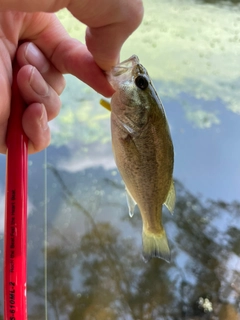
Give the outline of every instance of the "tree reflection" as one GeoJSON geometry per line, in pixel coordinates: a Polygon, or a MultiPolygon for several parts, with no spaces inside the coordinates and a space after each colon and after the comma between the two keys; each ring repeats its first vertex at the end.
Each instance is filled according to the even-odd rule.
{"type": "MultiPolygon", "coordinates": [[[[121,229],[108,222],[97,222],[91,223],[91,227],[72,248],[66,241],[61,241],[61,245],[56,245],[49,248],[48,253],[48,306],[50,319],[95,319],[99,320],[116,319],[161,319],[178,320],[216,319],[233,320],[238,319],[237,307],[240,295],[239,284],[240,280],[239,271],[229,266],[230,256],[239,254],[239,229],[235,226],[226,224],[226,228],[219,228],[217,221],[221,221],[226,215],[234,220],[239,212],[239,204],[235,202],[231,204],[211,201],[205,202],[187,191],[181,183],[176,182],[177,196],[176,210],[173,218],[167,215],[165,224],[171,227],[173,257],[171,265],[155,258],[146,265],[139,257],[140,249],[133,240],[126,237],[121,229]]],[[[44,301],[44,272],[40,268],[38,275],[28,288],[38,298],[38,302],[28,319],[43,319],[44,301]]],[[[91,217],[91,213],[74,198],[74,194],[68,190],[59,174],[55,176],[67,195],[69,203],[87,217],[91,217]]],[[[140,233],[140,218],[128,219],[136,233],[140,233]]],[[[112,183],[111,187],[122,188],[120,184],[112,183]]],[[[102,181],[103,185],[110,181],[102,181]]]]}

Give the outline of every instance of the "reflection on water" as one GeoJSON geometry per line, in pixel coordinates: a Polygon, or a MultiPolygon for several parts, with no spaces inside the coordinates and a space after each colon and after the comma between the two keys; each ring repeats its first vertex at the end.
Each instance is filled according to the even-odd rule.
{"type": "MultiPolygon", "coordinates": [[[[164,216],[173,251],[172,264],[156,259],[146,264],[141,260],[141,219],[138,213],[130,220],[124,198],[124,189],[119,176],[112,177],[112,172],[101,169],[91,169],[76,174],[61,172],[49,164],[49,219],[48,274],[48,311],[51,319],[121,319],[237,319],[237,312],[240,295],[238,284],[240,280],[239,273],[240,264],[236,257],[239,253],[239,231],[234,224],[239,213],[240,202],[227,203],[222,201],[203,201],[189,192],[180,182],[176,181],[177,199],[174,219],[166,212],[164,216]],[[91,204],[91,190],[101,194],[100,205],[104,210],[105,216],[91,204]],[[61,224],[54,224],[56,207],[62,213],[61,224]],[[84,223],[84,230],[74,233],[70,220],[75,224],[74,228],[79,229],[84,223]],[[127,221],[132,231],[126,234],[124,227],[127,221]],[[218,223],[227,217],[224,226],[218,223]],[[110,217],[115,214],[115,221],[113,224],[110,217]],[[81,185],[84,178],[86,189],[81,185]]],[[[44,319],[44,269],[39,268],[29,285],[29,293],[37,298],[30,314],[30,319],[44,319]]]]}
{"type": "MultiPolygon", "coordinates": [[[[48,150],[48,190],[47,199],[44,198],[44,153],[30,156],[29,169],[29,202],[31,206],[28,222],[28,311],[30,320],[45,319],[46,298],[49,319],[114,320],[142,320],[146,319],[183,320],[236,320],[240,318],[239,306],[240,300],[240,236],[238,219],[240,210],[239,193],[240,187],[239,110],[240,92],[239,88],[240,26],[239,6],[226,1],[160,0],[145,0],[146,17],[138,32],[131,37],[123,48],[123,59],[137,53],[153,78],[164,104],[170,125],[176,154],[174,175],[177,195],[176,209],[172,218],[167,210],[162,213],[172,251],[172,262],[168,264],[156,258],[145,264],[141,257],[142,246],[141,242],[142,222],[138,212],[131,220],[128,215],[124,187],[115,166],[111,150],[109,119],[109,112],[98,105],[100,97],[89,88],[72,77],[67,77],[67,89],[62,97],[63,107],[58,119],[51,124],[53,134],[52,143],[48,150]],[[44,241],[44,205],[46,201],[48,206],[47,285],[47,297],[45,292],[44,241]]],[[[60,17],[73,36],[83,35],[83,28],[61,12],[60,17]]],[[[0,170],[0,208],[3,213],[4,170],[0,170]]],[[[0,218],[0,270],[3,262],[2,214],[0,218]]],[[[5,169],[5,157],[0,155],[0,167],[5,169]]],[[[0,306],[1,315],[3,299],[1,295],[0,306]]]]}

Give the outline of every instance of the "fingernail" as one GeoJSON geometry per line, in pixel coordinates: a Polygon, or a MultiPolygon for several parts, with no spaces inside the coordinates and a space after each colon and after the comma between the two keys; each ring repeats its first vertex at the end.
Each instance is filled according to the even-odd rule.
{"type": "Polygon", "coordinates": [[[37,46],[32,43],[29,43],[26,48],[25,51],[25,57],[29,64],[33,65],[40,71],[38,72],[44,73],[48,71],[50,67],[50,65],[48,61],[43,54],[38,48],[37,46]]]}
{"type": "Polygon", "coordinates": [[[35,67],[32,67],[29,83],[33,90],[39,95],[44,97],[48,95],[48,92],[49,88],[45,81],[41,75],[36,69],[35,67]]]}
{"type": "Polygon", "coordinates": [[[46,131],[48,128],[48,120],[47,115],[44,104],[41,104],[42,108],[42,112],[40,117],[39,120],[40,127],[41,127],[43,131],[46,131]]]}

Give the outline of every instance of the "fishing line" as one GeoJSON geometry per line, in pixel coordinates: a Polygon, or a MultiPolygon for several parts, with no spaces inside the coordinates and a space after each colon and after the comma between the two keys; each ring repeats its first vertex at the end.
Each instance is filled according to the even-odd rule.
{"type": "Polygon", "coordinates": [[[45,320],[48,320],[48,280],[47,273],[48,265],[47,256],[48,252],[47,248],[48,244],[47,223],[47,176],[47,147],[44,152],[44,295],[45,315],[45,320]]]}

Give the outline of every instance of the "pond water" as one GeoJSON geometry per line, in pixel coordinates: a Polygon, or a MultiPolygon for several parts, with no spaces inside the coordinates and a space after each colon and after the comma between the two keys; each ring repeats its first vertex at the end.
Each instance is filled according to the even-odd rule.
{"type": "MultiPolygon", "coordinates": [[[[153,259],[146,264],[141,257],[142,220],[138,211],[130,219],[126,202],[124,186],[114,163],[111,147],[109,112],[99,105],[100,96],[91,89],[73,77],[66,75],[67,87],[62,96],[63,105],[60,115],[51,123],[52,142],[48,150],[29,157],[28,254],[28,319],[40,319],[123,320],[167,319],[171,320],[210,319],[231,320],[240,319],[240,152],[239,144],[240,130],[240,5],[235,1],[145,0],[145,16],[141,27],[131,36],[123,47],[122,61],[133,54],[138,55],[142,64],[146,67],[164,104],[170,127],[175,151],[174,178],[177,198],[175,211],[173,216],[163,209],[163,221],[167,232],[172,253],[172,260],[170,264],[158,259],[153,259]]],[[[1,272],[3,265],[3,240],[5,156],[0,155],[0,246],[1,272]]],[[[72,36],[84,40],[84,27],[63,10],[58,15],[72,36]]],[[[3,297],[1,292],[0,311],[2,315],[3,297]]]]}

